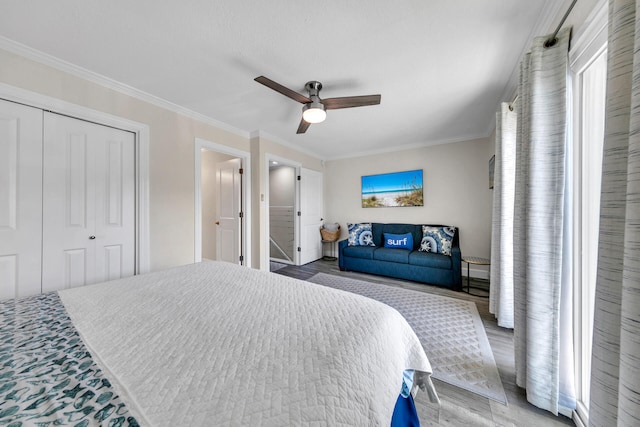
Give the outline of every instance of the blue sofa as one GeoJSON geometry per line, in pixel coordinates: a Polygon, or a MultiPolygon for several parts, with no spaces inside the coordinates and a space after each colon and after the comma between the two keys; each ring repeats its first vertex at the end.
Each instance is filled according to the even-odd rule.
{"type": "MultiPolygon", "coordinates": [[[[348,246],[348,238],[339,242],[339,266],[342,271],[355,271],[398,278],[442,286],[460,291],[462,284],[461,269],[461,254],[457,228],[452,241],[451,256],[435,253],[418,251],[422,237],[422,225],[406,224],[394,224],[372,223],[371,230],[375,246],[348,246]],[[413,250],[385,248],[383,243],[384,233],[399,234],[411,233],[413,238],[413,250]]],[[[442,227],[439,225],[432,225],[436,227],[442,227]]]]}

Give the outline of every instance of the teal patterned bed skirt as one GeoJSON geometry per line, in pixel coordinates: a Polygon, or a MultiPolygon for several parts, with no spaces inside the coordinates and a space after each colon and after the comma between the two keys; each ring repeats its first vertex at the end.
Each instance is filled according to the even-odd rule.
{"type": "Polygon", "coordinates": [[[78,334],[56,292],[25,298],[0,302],[0,426],[15,427],[36,425],[41,426],[65,426],[84,427],[88,426],[137,427],[137,423],[96,364],[78,334]]]}

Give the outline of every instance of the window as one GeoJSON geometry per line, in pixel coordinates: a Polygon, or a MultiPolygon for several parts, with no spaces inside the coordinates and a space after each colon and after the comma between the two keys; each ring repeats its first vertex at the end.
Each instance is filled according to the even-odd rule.
{"type": "Polygon", "coordinates": [[[575,178],[574,189],[576,210],[574,241],[574,286],[575,310],[574,329],[575,333],[577,414],[581,421],[586,424],[588,417],[590,390],[590,373],[595,290],[597,269],[600,198],[605,109],[607,63],[606,46],[603,45],[600,49],[586,58],[572,63],[574,91],[574,162],[575,178]]]}

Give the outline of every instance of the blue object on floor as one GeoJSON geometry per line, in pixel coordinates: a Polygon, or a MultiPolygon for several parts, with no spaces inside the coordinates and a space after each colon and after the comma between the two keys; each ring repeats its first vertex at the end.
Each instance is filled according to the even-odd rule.
{"type": "Polygon", "coordinates": [[[400,394],[397,400],[392,417],[391,424],[392,427],[419,427],[420,423],[418,417],[416,408],[411,393],[414,381],[414,370],[408,369],[403,372],[403,380],[400,394]]]}
{"type": "Polygon", "coordinates": [[[420,424],[413,398],[409,392],[408,397],[403,397],[402,393],[398,396],[392,417],[391,423],[391,427],[419,427],[420,424]]]}

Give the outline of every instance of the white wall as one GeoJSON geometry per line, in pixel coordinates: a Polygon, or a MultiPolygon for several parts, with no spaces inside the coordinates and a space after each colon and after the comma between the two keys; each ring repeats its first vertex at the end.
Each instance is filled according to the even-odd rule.
{"type": "Polygon", "coordinates": [[[294,206],[295,202],[295,168],[288,166],[279,166],[270,168],[269,173],[269,197],[271,206],[294,206]]]}
{"type": "MultiPolygon", "coordinates": [[[[577,2],[567,18],[563,27],[572,26],[574,27],[572,37],[575,40],[581,36],[588,22],[589,16],[595,8],[603,4],[607,0],[581,0],[577,2]]],[[[554,31],[562,17],[570,5],[572,0],[563,0],[563,7],[560,8],[560,12],[554,21],[548,27],[550,32],[554,31]]]]}
{"type": "Polygon", "coordinates": [[[459,228],[462,254],[490,258],[492,191],[488,187],[488,163],[493,150],[493,139],[486,138],[477,140],[447,144],[355,158],[330,161],[325,162],[325,222],[339,222],[342,227],[341,240],[347,236],[347,222],[374,222],[454,225],[459,228]],[[366,175],[403,171],[423,168],[424,207],[361,208],[361,176],[366,175]]]}

